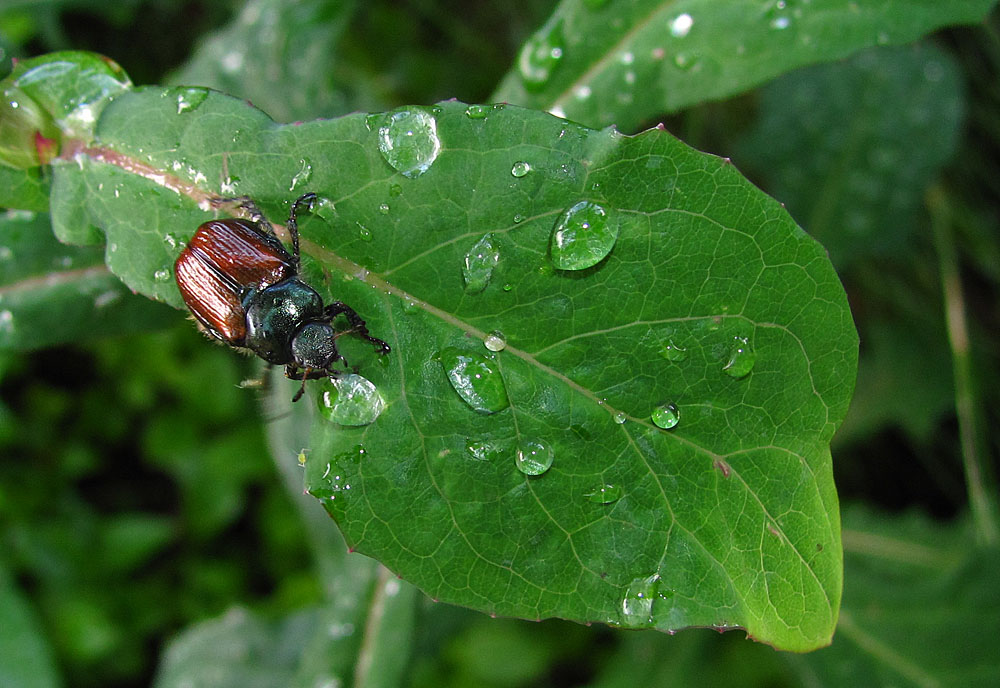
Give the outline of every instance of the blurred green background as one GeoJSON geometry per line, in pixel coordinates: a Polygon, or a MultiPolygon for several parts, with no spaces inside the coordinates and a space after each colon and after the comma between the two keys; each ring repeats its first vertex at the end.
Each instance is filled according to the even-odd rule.
{"type": "MultiPolygon", "coordinates": [[[[120,336],[0,355],[0,604],[6,611],[0,634],[19,634],[23,657],[48,658],[23,685],[148,686],[167,642],[191,624],[241,606],[274,620],[323,599],[302,519],[266,450],[268,418],[254,393],[236,385],[261,373],[256,362],[207,343],[182,313],[158,307],[120,336]]],[[[974,435],[986,465],[995,469],[1000,452],[998,375],[1000,318],[1000,17],[995,11],[985,25],[945,30],[913,47],[873,49],[840,63],[797,70],[747,94],[663,116],[668,129],[696,148],[729,157],[827,247],[846,285],[862,340],[860,375],[852,409],[834,444],[834,466],[848,530],[870,522],[891,521],[929,546],[966,529],[967,489],[941,275],[957,269],[972,342],[968,366],[974,435]]],[[[457,1],[280,3],[195,0],[5,0],[0,3],[0,75],[9,70],[11,58],[67,49],[95,50],[117,60],[137,84],[207,84],[248,99],[281,122],[448,99],[486,102],[524,42],[556,6],[551,0],[510,3],[457,1]]],[[[704,685],[790,686],[807,684],[821,663],[863,662],[854,653],[788,658],[733,634],[691,630],[675,637],[561,623],[500,620],[426,601],[421,603],[405,681],[411,686],[663,686],[699,681],[704,685]]],[[[996,593],[957,604],[954,618],[972,624],[969,606],[996,611],[996,593]]],[[[931,638],[948,633],[940,619],[915,622],[931,638]]],[[[851,603],[852,542],[847,542],[846,606],[851,603]]],[[[950,590],[927,593],[948,617],[950,590]]]]}

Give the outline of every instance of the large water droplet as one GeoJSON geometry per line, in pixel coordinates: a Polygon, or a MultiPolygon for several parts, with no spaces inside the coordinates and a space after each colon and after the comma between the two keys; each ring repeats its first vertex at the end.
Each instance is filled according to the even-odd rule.
{"type": "Polygon", "coordinates": [[[528,440],[519,444],[515,458],[515,462],[518,470],[527,475],[536,476],[545,473],[552,465],[554,458],[554,453],[550,445],[540,440],[528,440]]]}
{"type": "Polygon", "coordinates": [[[501,331],[497,330],[488,334],[484,339],[484,346],[489,350],[493,352],[501,352],[506,346],[506,339],[504,334],[501,331]]]}
{"type": "Polygon", "coordinates": [[[508,407],[509,403],[503,379],[496,362],[488,359],[481,354],[465,352],[455,347],[448,347],[439,352],[438,357],[452,386],[461,398],[475,411],[485,414],[495,413],[508,407]]]}
{"type": "Polygon", "coordinates": [[[519,56],[518,67],[525,86],[529,90],[536,91],[541,89],[548,81],[553,71],[562,59],[564,47],[563,31],[561,18],[557,18],[544,26],[532,37],[525,44],[519,56]]]}
{"type": "Polygon", "coordinates": [[[654,424],[663,429],[672,429],[679,423],[679,409],[674,403],[667,403],[656,407],[651,414],[651,418],[654,424]]]}
{"type": "Polygon", "coordinates": [[[584,269],[597,264],[610,253],[618,237],[618,224],[605,207],[589,201],[581,201],[568,208],[557,220],[552,230],[550,250],[553,263],[557,268],[565,270],[575,270],[584,269]]]}
{"type": "Polygon", "coordinates": [[[474,294],[483,291],[489,284],[494,270],[499,260],[499,249],[492,234],[486,234],[470,248],[464,259],[462,268],[466,291],[474,294]]]}
{"type": "Polygon", "coordinates": [[[591,502],[602,504],[610,504],[619,500],[623,496],[624,491],[621,485],[611,484],[604,484],[583,495],[591,502]]]}
{"type": "Polygon", "coordinates": [[[669,341],[661,347],[661,355],[668,360],[674,362],[685,361],[688,355],[687,349],[679,346],[672,341],[669,341]]]}
{"type": "Polygon", "coordinates": [[[355,426],[367,425],[375,421],[385,407],[385,403],[374,383],[359,375],[351,373],[323,383],[322,393],[319,397],[318,404],[321,414],[329,420],[342,425],[355,426]]]}
{"type": "Polygon", "coordinates": [[[530,164],[524,161],[516,161],[511,168],[511,174],[516,178],[520,178],[526,176],[531,170],[530,164]]]}
{"type": "Polygon", "coordinates": [[[742,378],[749,374],[753,368],[756,360],[756,354],[749,344],[749,338],[737,336],[734,339],[734,344],[730,351],[729,359],[723,368],[724,372],[731,377],[738,379],[742,378]]]}
{"type": "Polygon", "coordinates": [[[622,602],[622,621],[623,625],[636,628],[649,627],[654,624],[653,607],[655,600],[659,598],[660,577],[655,573],[649,576],[641,577],[634,580],[629,584],[622,602]]]}
{"type": "Polygon", "coordinates": [[[176,89],[177,114],[180,114],[196,110],[205,100],[209,93],[207,89],[190,87],[192,88],[182,88],[176,89]]]}
{"type": "Polygon", "coordinates": [[[312,174],[312,164],[306,159],[304,158],[300,160],[300,169],[292,178],[289,187],[289,191],[293,191],[301,188],[310,181],[312,174]]]}
{"type": "Polygon", "coordinates": [[[378,131],[378,146],[382,155],[391,166],[406,177],[414,178],[427,171],[440,152],[441,144],[437,131],[435,118],[426,111],[415,108],[408,108],[394,111],[386,115],[378,131]]]}

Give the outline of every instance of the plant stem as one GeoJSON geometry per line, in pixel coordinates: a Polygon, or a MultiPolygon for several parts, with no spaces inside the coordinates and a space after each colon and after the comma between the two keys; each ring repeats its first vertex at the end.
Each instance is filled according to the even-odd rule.
{"type": "Polygon", "coordinates": [[[983,545],[996,545],[1000,539],[995,479],[983,451],[980,430],[978,397],[973,380],[973,367],[966,312],[957,256],[951,229],[950,209],[943,189],[936,186],[929,190],[927,197],[941,277],[946,324],[952,355],[955,390],[955,402],[962,457],[972,518],[977,540],[983,545]]]}

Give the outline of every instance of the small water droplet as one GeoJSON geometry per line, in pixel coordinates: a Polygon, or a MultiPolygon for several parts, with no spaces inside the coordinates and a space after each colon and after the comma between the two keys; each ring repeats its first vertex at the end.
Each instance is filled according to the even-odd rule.
{"type": "Polygon", "coordinates": [[[518,213],[513,216],[513,220],[514,224],[518,224],[522,222],[524,220],[524,216],[522,214],[518,213]]]}
{"type": "Polygon", "coordinates": [[[504,448],[500,443],[486,440],[474,440],[468,439],[466,445],[466,451],[471,455],[473,459],[482,461],[495,459],[504,453],[504,448]]]}
{"type": "Polygon", "coordinates": [[[609,254],[618,238],[618,224],[607,209],[597,204],[589,201],[581,201],[568,208],[557,220],[552,230],[550,250],[554,266],[563,270],[575,270],[584,269],[597,264],[609,254]]]}
{"type": "Polygon", "coordinates": [[[381,203],[378,208],[380,213],[387,216],[390,212],[390,207],[388,203],[381,203]]]}
{"type": "Polygon", "coordinates": [[[509,403],[503,379],[496,362],[488,359],[481,354],[465,352],[455,347],[447,347],[438,353],[437,358],[444,369],[450,383],[462,400],[477,412],[485,414],[496,413],[508,407],[509,403]]]}
{"type": "Polygon", "coordinates": [[[356,223],[358,230],[358,237],[362,240],[367,242],[372,240],[373,235],[370,229],[360,223],[356,223]]]}
{"type": "Polygon", "coordinates": [[[474,104],[467,107],[465,113],[470,119],[479,120],[485,119],[488,115],[491,109],[489,106],[485,105],[474,104]]]}
{"type": "Polygon", "coordinates": [[[336,209],[333,201],[328,198],[320,196],[312,204],[311,213],[319,217],[329,224],[333,223],[336,217],[336,209]]]}
{"type": "Polygon", "coordinates": [[[614,414],[613,418],[615,423],[620,424],[618,425],[624,424],[627,420],[627,413],[619,411],[614,414]]]}
{"type": "Polygon", "coordinates": [[[357,374],[350,373],[331,380],[327,379],[323,382],[322,391],[318,399],[318,406],[322,415],[332,422],[350,426],[360,426],[367,425],[375,421],[385,407],[385,403],[377,388],[371,381],[357,374]]]}
{"type": "Polygon", "coordinates": [[[181,88],[176,90],[177,115],[178,114],[194,111],[204,102],[208,95],[208,90],[203,88],[181,88]]]}
{"type": "Polygon", "coordinates": [[[166,269],[159,269],[154,274],[154,280],[158,282],[164,282],[170,280],[170,271],[166,269]]]}
{"type": "Polygon", "coordinates": [[[511,168],[511,174],[516,178],[520,178],[526,176],[531,170],[529,163],[522,161],[516,161],[511,168]]]}
{"type": "Polygon", "coordinates": [[[300,169],[292,178],[289,187],[289,191],[293,191],[305,185],[310,181],[312,174],[312,164],[306,159],[300,159],[300,169]]]}
{"type": "Polygon", "coordinates": [[[661,347],[661,355],[668,360],[674,362],[678,362],[686,360],[688,356],[687,349],[679,346],[673,342],[669,341],[661,347]]]}
{"type": "Polygon", "coordinates": [[[437,124],[435,118],[426,111],[415,108],[396,110],[386,115],[378,129],[378,147],[385,160],[395,169],[406,177],[415,178],[426,172],[437,157],[441,148],[441,143],[437,133],[437,124]]]}
{"type": "Polygon", "coordinates": [[[503,292],[508,292],[512,291],[513,287],[513,283],[505,283],[502,287],[503,292]]]}
{"type": "Polygon", "coordinates": [[[500,330],[495,330],[487,335],[484,340],[484,346],[489,350],[493,352],[501,352],[506,346],[506,339],[504,334],[500,330]]]}
{"type": "Polygon", "coordinates": [[[499,260],[499,249],[492,234],[486,234],[469,249],[464,258],[462,269],[466,291],[473,294],[482,292],[489,284],[494,270],[499,260]]]}
{"type": "Polygon", "coordinates": [[[528,90],[537,91],[544,87],[550,78],[553,71],[562,59],[564,47],[562,17],[552,19],[526,42],[519,56],[518,65],[521,76],[525,86],[528,90]]]}
{"type": "Polygon", "coordinates": [[[685,37],[689,32],[693,25],[693,19],[690,14],[684,13],[674,18],[670,23],[670,32],[673,37],[680,38],[685,37]]]}
{"type": "Polygon", "coordinates": [[[731,377],[738,379],[742,378],[749,374],[753,368],[756,360],[756,354],[750,345],[747,337],[736,336],[727,362],[723,367],[724,372],[731,377]]]}
{"type": "Polygon", "coordinates": [[[663,429],[672,429],[679,423],[679,411],[677,406],[672,403],[667,403],[656,407],[651,414],[651,418],[654,424],[663,429]]]}
{"type": "Polygon", "coordinates": [[[660,576],[654,573],[648,576],[637,578],[629,584],[622,602],[622,622],[624,626],[636,628],[648,627],[654,625],[653,607],[655,600],[659,598],[660,576]]]}
{"type": "Polygon", "coordinates": [[[611,484],[603,484],[584,495],[589,501],[599,504],[610,504],[619,500],[623,496],[624,491],[621,485],[611,484]]]}
{"type": "Polygon", "coordinates": [[[514,460],[519,471],[527,475],[536,476],[545,473],[552,465],[554,458],[554,453],[551,447],[546,442],[539,440],[531,440],[520,443],[514,460]]]}
{"type": "Polygon", "coordinates": [[[394,184],[390,185],[389,189],[389,193],[390,197],[397,197],[401,195],[403,191],[402,185],[394,183],[394,184]]]}

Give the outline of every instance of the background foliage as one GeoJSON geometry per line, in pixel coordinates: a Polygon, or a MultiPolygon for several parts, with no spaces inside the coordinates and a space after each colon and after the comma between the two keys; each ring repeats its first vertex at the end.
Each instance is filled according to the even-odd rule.
{"type": "MultiPolygon", "coordinates": [[[[304,428],[234,385],[257,374],[255,363],[206,344],[180,313],[136,297],[101,269],[101,252],[42,244],[23,274],[73,276],[39,285],[36,303],[18,303],[51,339],[4,340],[0,368],[0,686],[180,685],[192,672],[211,685],[291,685],[291,676],[351,676],[360,660],[375,668],[356,674],[372,685],[673,685],[690,682],[793,686],[802,684],[987,685],[1000,671],[990,640],[997,636],[1000,602],[990,576],[997,566],[995,514],[981,508],[999,452],[997,386],[1000,242],[997,224],[1000,46],[996,12],[981,24],[922,36],[940,25],[976,21],[990,3],[967,3],[949,16],[946,3],[712,2],[723,20],[751,10],[761,30],[746,33],[743,54],[791,53],[779,68],[726,60],[739,38],[689,27],[692,46],[660,53],[658,39],[685,8],[700,22],[707,3],[526,2],[513,11],[504,3],[283,2],[13,2],[0,9],[1,72],[17,57],[70,48],[96,50],[117,60],[137,83],[204,84],[250,100],[279,121],[305,120],[456,97],[471,103],[507,99],[563,113],[592,127],[618,123],[629,134],[661,121],[689,145],[731,158],[828,248],[848,292],[862,341],[859,381],[848,419],[834,441],[834,471],[844,509],[845,591],[838,632],[832,647],[803,656],[779,654],[731,635],[692,630],[676,635],[494,619],[429,601],[359,555],[348,556],[325,516],[301,495],[301,473],[280,450],[271,463],[261,448],[303,444],[304,428]],[[519,91],[530,52],[541,43],[567,50],[552,81],[519,91]],[[965,349],[954,328],[963,306],[971,344],[965,349]],[[560,83],[567,74],[588,74],[592,80],[560,83]],[[590,61],[574,67],[582,45],[590,61]],[[638,18],[616,27],[611,16],[638,18]]],[[[47,226],[45,216],[12,211],[0,219],[6,238],[47,226]]],[[[23,279],[5,266],[1,285],[23,279]]]]}

